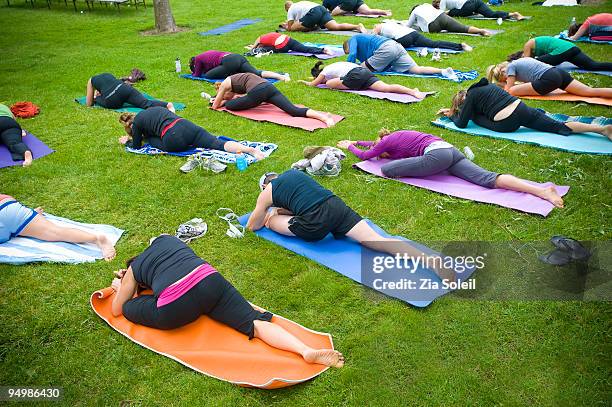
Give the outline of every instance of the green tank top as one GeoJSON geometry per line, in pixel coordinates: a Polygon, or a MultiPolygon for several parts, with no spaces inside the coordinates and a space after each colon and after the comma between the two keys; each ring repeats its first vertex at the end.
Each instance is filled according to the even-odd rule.
{"type": "Polygon", "coordinates": [[[14,118],[14,116],[11,111],[9,107],[3,104],[0,104],[0,117],[7,117],[14,118]]]}
{"type": "Polygon", "coordinates": [[[535,51],[534,49],[535,56],[538,56],[546,54],[557,55],[562,53],[574,47],[575,45],[568,41],[548,36],[541,36],[534,39],[535,43],[535,51]]]}

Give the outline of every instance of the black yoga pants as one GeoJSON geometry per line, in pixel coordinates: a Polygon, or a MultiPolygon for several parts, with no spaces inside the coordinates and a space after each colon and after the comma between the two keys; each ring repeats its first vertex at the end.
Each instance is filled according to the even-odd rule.
{"type": "Polygon", "coordinates": [[[185,119],[182,119],[166,132],[163,138],[149,138],[148,141],[151,146],[169,152],[179,152],[189,150],[195,148],[205,148],[224,151],[224,146],[226,142],[219,139],[201,127],[185,119]]]}
{"type": "Polygon", "coordinates": [[[484,116],[475,116],[472,120],[480,126],[499,132],[513,132],[517,130],[522,126],[538,131],[554,133],[566,136],[573,132],[565,123],[554,120],[540,110],[528,106],[521,101],[514,112],[508,117],[499,121],[492,121],[484,116]]]}
{"type": "Polygon", "coordinates": [[[483,169],[469,160],[459,151],[454,147],[450,148],[443,148],[432,150],[421,156],[402,159],[392,161],[382,166],[381,170],[384,175],[391,178],[402,177],[424,177],[434,175],[446,171],[453,175],[478,185],[489,188],[494,188],[497,177],[499,174],[483,169]]]}
{"type": "Polygon", "coordinates": [[[480,14],[487,18],[500,18],[505,19],[509,18],[509,13],[502,11],[494,11],[489,8],[482,0],[468,0],[461,9],[453,9],[449,11],[448,15],[452,17],[468,17],[476,14],[480,14]]]}
{"type": "Polygon", "coordinates": [[[210,79],[223,79],[234,74],[241,73],[252,73],[261,76],[262,71],[258,70],[250,64],[244,56],[237,54],[228,54],[221,59],[221,63],[217,67],[213,68],[205,73],[203,77],[210,79]]]}
{"type": "Polygon", "coordinates": [[[558,55],[546,54],[536,57],[539,60],[550,65],[555,66],[567,61],[572,63],[578,67],[586,70],[597,71],[612,71],[612,62],[596,62],[578,48],[575,46],[558,55]]]}
{"type": "Polygon", "coordinates": [[[254,320],[271,321],[272,313],[256,311],[243,297],[219,272],[209,275],[176,300],[161,307],[157,308],[157,297],[150,295],[141,295],[123,304],[123,314],[130,322],[158,329],[166,330],[178,328],[193,322],[201,316],[206,315],[215,320],[231,327],[252,339],[254,335],[254,320]]]}
{"type": "Polygon", "coordinates": [[[229,110],[239,111],[253,108],[265,102],[273,104],[293,117],[306,117],[307,110],[309,109],[296,106],[289,101],[275,86],[270,83],[263,83],[256,86],[244,96],[231,100],[226,102],[225,107],[229,110]]]}
{"type": "Polygon", "coordinates": [[[7,146],[13,160],[16,161],[20,161],[24,160],[24,153],[30,150],[22,140],[22,129],[16,120],[7,116],[0,116],[0,142],[7,146]]]}
{"type": "Polygon", "coordinates": [[[399,43],[405,48],[416,47],[441,48],[454,50],[461,51],[463,48],[461,44],[452,42],[444,41],[434,41],[415,31],[395,40],[399,43]]]}
{"type": "Polygon", "coordinates": [[[283,48],[273,50],[278,53],[286,53],[290,51],[298,52],[302,53],[319,54],[323,54],[323,48],[317,47],[313,47],[307,46],[294,39],[290,38],[287,44],[283,48]]]}
{"type": "Polygon", "coordinates": [[[444,13],[442,13],[433,21],[429,24],[428,28],[430,33],[440,32],[444,30],[451,32],[464,33],[468,33],[469,27],[464,25],[460,23],[456,20],[444,13]]]}
{"type": "Polygon", "coordinates": [[[155,106],[167,107],[167,102],[163,101],[146,99],[138,90],[127,84],[121,84],[106,96],[100,96],[95,99],[95,102],[101,106],[110,109],[115,109],[120,108],[125,104],[127,104],[144,109],[155,106]]]}

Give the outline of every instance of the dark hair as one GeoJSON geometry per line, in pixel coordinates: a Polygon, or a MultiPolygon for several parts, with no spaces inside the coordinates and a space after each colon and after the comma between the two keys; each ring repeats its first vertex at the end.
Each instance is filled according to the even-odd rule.
{"type": "Polygon", "coordinates": [[[130,72],[130,76],[125,76],[120,78],[123,82],[131,85],[132,84],[137,83],[137,82],[146,80],[146,76],[144,72],[141,70],[137,68],[133,68],[130,72]]]}
{"type": "Polygon", "coordinates": [[[568,36],[573,36],[580,28],[582,24],[577,22],[572,24],[571,24],[568,29],[568,36]]]}
{"type": "Polygon", "coordinates": [[[523,51],[517,51],[517,52],[510,54],[507,57],[507,61],[510,62],[519,59],[523,57],[523,51]]]}
{"type": "Polygon", "coordinates": [[[311,69],[311,74],[313,78],[314,78],[318,77],[322,70],[323,61],[318,61],[311,69]]]}
{"type": "Polygon", "coordinates": [[[415,8],[419,6],[418,4],[414,6],[411,10],[409,14],[410,15],[411,15],[415,8]]]}
{"type": "Polygon", "coordinates": [[[189,65],[190,69],[192,73],[195,72],[195,56],[194,56],[190,58],[189,65]]]}
{"type": "Polygon", "coordinates": [[[133,262],[138,256],[134,256],[132,257],[127,260],[126,261],[126,269],[130,267],[133,262]]]}
{"type": "Polygon", "coordinates": [[[345,40],[343,44],[343,49],[345,54],[349,54],[350,50],[349,45],[349,40],[345,40]]]}

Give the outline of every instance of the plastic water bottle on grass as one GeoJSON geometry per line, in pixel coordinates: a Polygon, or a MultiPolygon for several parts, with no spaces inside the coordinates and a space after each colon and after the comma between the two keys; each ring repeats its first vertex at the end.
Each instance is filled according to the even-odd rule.
{"type": "Polygon", "coordinates": [[[180,73],[182,70],[180,58],[176,57],[178,58],[175,61],[175,67],[176,73],[180,73]]]}
{"type": "Polygon", "coordinates": [[[248,163],[244,155],[241,151],[237,152],[236,162],[236,166],[238,170],[238,171],[243,172],[247,169],[248,165],[248,163]]]}

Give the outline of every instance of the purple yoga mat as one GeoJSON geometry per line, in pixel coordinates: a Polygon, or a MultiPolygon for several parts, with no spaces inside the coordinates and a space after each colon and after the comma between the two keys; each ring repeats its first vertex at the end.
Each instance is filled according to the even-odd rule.
{"type": "MultiPolygon", "coordinates": [[[[391,93],[374,91],[375,90],[350,90],[336,89],[330,88],[325,85],[316,85],[322,89],[329,89],[356,94],[376,99],[385,99],[396,102],[405,103],[410,103],[419,102],[423,100],[410,95],[404,94],[391,93]]],[[[432,94],[436,92],[428,92],[428,94],[432,94]]]]}
{"type": "MultiPolygon", "coordinates": [[[[27,145],[32,152],[34,160],[40,158],[52,153],[54,151],[41,141],[33,135],[27,131],[27,136],[23,138],[24,143],[27,145]]],[[[23,161],[13,161],[10,153],[5,145],[0,145],[0,168],[22,165],[23,161]]]]}
{"type": "Polygon", "coordinates": [[[324,54],[320,54],[304,53],[291,51],[287,53],[287,55],[298,56],[315,57],[322,60],[326,60],[339,57],[345,55],[342,49],[338,49],[333,47],[328,48],[332,51],[333,55],[324,54]]]}
{"type": "MultiPolygon", "coordinates": [[[[469,182],[446,173],[420,178],[405,177],[393,179],[403,183],[460,198],[481,202],[494,204],[528,213],[538,214],[546,217],[554,207],[551,203],[538,197],[525,193],[501,189],[489,189],[469,182]]],[[[353,166],[371,174],[385,178],[380,169],[383,165],[392,160],[384,159],[363,161],[353,166]]],[[[556,186],[557,192],[563,197],[569,190],[569,186],[556,186]]],[[[543,186],[555,185],[551,183],[540,184],[528,181],[532,184],[543,186]]]]}

